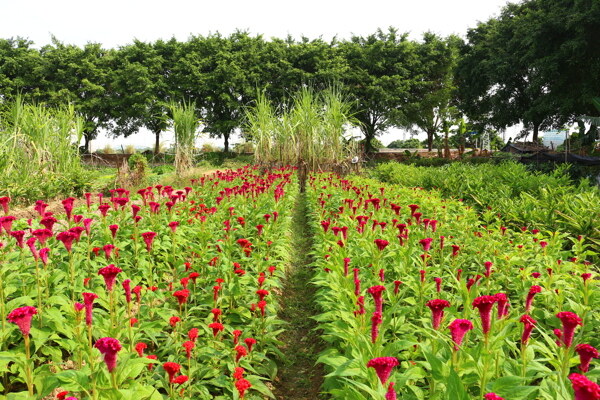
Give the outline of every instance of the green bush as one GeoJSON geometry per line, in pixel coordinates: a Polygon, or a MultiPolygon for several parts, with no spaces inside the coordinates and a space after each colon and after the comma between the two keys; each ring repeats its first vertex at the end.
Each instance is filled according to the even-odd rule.
{"type": "Polygon", "coordinates": [[[477,165],[458,162],[435,168],[393,163],[380,164],[371,171],[372,176],[382,181],[410,187],[421,187],[427,189],[439,189],[444,196],[458,198],[486,213],[490,216],[500,214],[506,222],[518,227],[522,226],[551,232],[562,231],[589,238],[596,246],[600,246],[600,191],[585,178],[576,183],[570,178],[567,165],[558,167],[550,174],[531,172],[525,165],[509,161],[496,164],[489,162],[477,165]]]}

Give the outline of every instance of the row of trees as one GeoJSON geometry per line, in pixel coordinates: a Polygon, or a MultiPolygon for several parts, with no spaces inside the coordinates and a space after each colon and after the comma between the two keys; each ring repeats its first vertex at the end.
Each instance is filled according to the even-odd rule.
{"type": "Polygon", "coordinates": [[[227,37],[217,34],[191,37],[183,43],[174,39],[149,43],[137,41],[117,49],[105,49],[99,44],[90,43],[82,47],[64,44],[53,38],[52,44],[37,49],[26,39],[0,39],[0,96],[11,97],[19,93],[27,100],[56,105],[72,102],[83,118],[86,148],[102,127],[116,136],[127,136],[144,127],[155,133],[157,151],[161,132],[167,129],[168,103],[183,100],[194,104],[209,135],[223,138],[227,151],[231,132],[243,125],[245,107],[254,102],[261,91],[282,111],[289,95],[308,84],[318,89],[340,82],[352,105],[355,118],[360,122],[368,151],[372,138],[390,127],[415,127],[427,133],[428,147],[438,135],[448,136],[453,125],[464,116],[469,123],[468,130],[499,129],[521,122],[536,135],[541,128],[566,123],[593,112],[589,99],[600,94],[600,3],[595,0],[529,0],[519,4],[506,6],[500,15],[468,31],[466,41],[454,36],[444,38],[428,33],[416,42],[392,28],[366,36],[355,36],[347,40],[269,39],[239,31],[227,37]]]}

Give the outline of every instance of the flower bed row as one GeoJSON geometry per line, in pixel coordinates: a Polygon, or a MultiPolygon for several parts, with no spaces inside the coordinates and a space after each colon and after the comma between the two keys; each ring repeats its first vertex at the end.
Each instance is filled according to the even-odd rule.
{"type": "Polygon", "coordinates": [[[382,184],[374,180],[357,178],[345,180],[331,174],[316,174],[311,177],[307,192],[309,216],[314,234],[315,276],[313,282],[318,288],[317,296],[321,313],[317,318],[324,339],[329,345],[318,360],[328,368],[323,390],[335,398],[354,399],[502,399],[600,399],[600,387],[596,384],[600,371],[591,360],[598,357],[600,293],[593,265],[585,260],[593,255],[582,238],[573,238],[561,232],[539,232],[534,225],[514,230],[505,228],[501,216],[489,212],[485,224],[476,212],[459,201],[443,199],[435,192],[382,184]]]}
{"type": "Polygon", "coordinates": [[[266,381],[275,378],[277,368],[274,359],[281,322],[276,317],[278,291],[290,248],[289,229],[297,185],[292,170],[282,169],[261,174],[250,166],[236,171],[219,172],[192,181],[192,185],[181,190],[159,185],[143,189],[132,195],[123,189],[113,190],[110,196],[86,194],[86,203],[77,205],[72,197],[63,201],[65,215],[57,216],[45,212],[45,204],[40,201],[35,204],[40,217],[26,222],[10,216],[10,198],[0,199],[6,215],[0,218],[2,230],[0,260],[0,392],[9,399],[71,398],[86,399],[162,399],[166,398],[227,399],[273,397],[266,381]]]}

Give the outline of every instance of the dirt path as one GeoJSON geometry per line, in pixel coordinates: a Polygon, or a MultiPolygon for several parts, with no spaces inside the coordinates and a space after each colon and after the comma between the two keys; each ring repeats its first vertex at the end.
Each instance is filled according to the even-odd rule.
{"type": "Polygon", "coordinates": [[[323,348],[323,344],[315,330],[317,323],[310,318],[317,313],[313,300],[315,289],[309,282],[312,276],[309,253],[311,245],[311,239],[307,223],[305,199],[304,194],[300,194],[296,204],[293,225],[293,234],[295,246],[291,265],[287,272],[286,280],[284,284],[282,301],[283,307],[280,317],[289,324],[284,333],[280,337],[283,343],[280,349],[285,356],[284,362],[280,363],[278,376],[274,383],[275,388],[274,393],[278,400],[315,400],[323,397],[319,395],[323,374],[323,370],[320,365],[314,365],[319,353],[323,348]]]}

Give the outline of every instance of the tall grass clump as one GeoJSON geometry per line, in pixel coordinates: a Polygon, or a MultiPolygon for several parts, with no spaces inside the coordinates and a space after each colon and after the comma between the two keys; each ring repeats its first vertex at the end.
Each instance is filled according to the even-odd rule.
{"type": "Polygon", "coordinates": [[[3,189],[3,195],[11,196],[16,202],[34,198],[49,198],[65,194],[81,194],[90,185],[86,181],[88,175],[81,164],[77,147],[83,132],[83,121],[75,112],[74,107],[70,105],[57,108],[50,108],[42,104],[26,104],[18,97],[16,100],[0,104],[0,171],[0,185],[3,189]]]}
{"type": "Polygon", "coordinates": [[[170,104],[172,120],[171,121],[175,136],[175,162],[176,174],[179,176],[183,175],[186,171],[190,170],[193,165],[195,146],[195,142],[200,121],[196,116],[194,104],[191,102],[176,103],[174,102],[170,104]]]}
{"type": "Polygon", "coordinates": [[[246,132],[252,139],[255,145],[255,161],[260,164],[272,165],[295,165],[301,168],[310,170],[331,169],[342,164],[357,154],[357,144],[346,136],[347,129],[356,123],[351,114],[350,107],[339,88],[333,87],[318,93],[310,88],[302,88],[292,96],[288,104],[280,109],[275,109],[263,93],[259,94],[254,105],[246,109],[246,132]]]}

